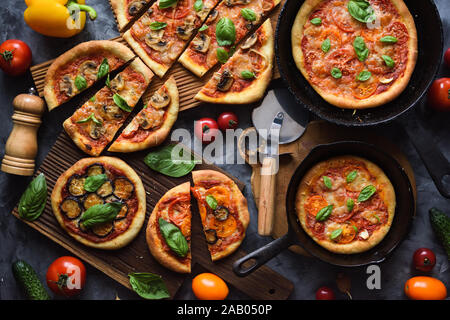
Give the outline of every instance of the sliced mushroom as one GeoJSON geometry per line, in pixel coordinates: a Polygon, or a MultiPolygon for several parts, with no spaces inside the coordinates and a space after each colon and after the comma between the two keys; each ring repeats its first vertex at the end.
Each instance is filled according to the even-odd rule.
{"type": "Polygon", "coordinates": [[[167,50],[168,46],[168,42],[167,41],[163,41],[162,38],[164,34],[164,29],[159,29],[161,30],[152,30],[148,33],[146,34],[145,39],[146,44],[151,48],[157,51],[161,52],[167,50]]]}
{"type": "Polygon", "coordinates": [[[250,48],[257,42],[258,38],[256,34],[257,33],[254,33],[242,44],[241,49],[246,50],[250,48]]]}
{"type": "Polygon", "coordinates": [[[161,89],[155,92],[152,96],[150,100],[150,104],[156,109],[160,109],[164,108],[168,105],[169,105],[171,99],[170,97],[164,88],[161,88],[161,89]]]}
{"type": "Polygon", "coordinates": [[[89,133],[89,135],[92,139],[97,140],[105,133],[105,128],[101,125],[93,123],[95,122],[90,122],[92,123],[91,126],[89,133]]]}
{"type": "Polygon", "coordinates": [[[84,195],[87,192],[84,188],[85,178],[78,175],[74,175],[69,179],[68,186],[68,191],[72,196],[77,197],[84,195]]]}
{"type": "Polygon", "coordinates": [[[204,4],[201,10],[197,12],[196,11],[196,15],[201,19],[199,20],[204,21],[208,15],[209,11],[210,8],[208,7],[204,4]]]}
{"type": "Polygon", "coordinates": [[[217,89],[220,91],[224,92],[228,91],[231,87],[234,81],[234,79],[232,75],[228,70],[224,70],[220,76],[219,80],[217,84],[217,89]]]}
{"type": "Polygon", "coordinates": [[[193,41],[193,49],[199,52],[205,53],[208,51],[210,44],[211,41],[209,36],[203,33],[199,33],[195,38],[193,41]]]}
{"type": "MultiPolygon", "coordinates": [[[[109,180],[105,182],[97,189],[96,194],[103,198],[111,196],[113,192],[113,186],[111,182],[111,181],[110,182],[109,180]]],[[[106,202],[108,202],[107,199],[106,202]]]]}
{"type": "Polygon", "coordinates": [[[240,4],[247,4],[251,2],[251,0],[225,0],[225,5],[230,6],[232,6],[240,4]]]}
{"type": "Polygon", "coordinates": [[[204,231],[206,239],[206,242],[211,245],[216,243],[218,239],[217,235],[216,230],[213,229],[209,229],[204,231]]]}
{"type": "Polygon", "coordinates": [[[84,62],[80,65],[79,71],[80,69],[80,73],[85,79],[89,79],[95,81],[97,77],[97,63],[93,61],[89,60],[88,60],[84,62]]]}
{"type": "Polygon", "coordinates": [[[148,109],[141,113],[136,117],[137,122],[142,129],[146,130],[151,129],[159,126],[162,124],[164,115],[164,110],[157,110],[153,108],[146,108],[148,109]]]}
{"type": "Polygon", "coordinates": [[[86,210],[95,205],[104,203],[104,201],[100,196],[95,193],[91,193],[87,195],[86,196],[83,201],[83,205],[86,210]]]}
{"type": "Polygon", "coordinates": [[[108,222],[107,222],[93,226],[92,228],[92,232],[99,237],[103,237],[101,238],[108,236],[114,229],[114,225],[112,221],[108,222]]]}
{"type": "Polygon", "coordinates": [[[81,215],[82,211],[81,205],[77,199],[78,198],[68,197],[61,202],[60,206],[60,210],[64,213],[67,218],[71,220],[75,219],[81,215]]]}
{"type": "Polygon", "coordinates": [[[145,1],[141,1],[142,0],[138,1],[134,1],[129,4],[128,8],[128,12],[130,16],[134,16],[139,12],[141,11],[144,6],[145,6],[147,2],[145,1]]]}
{"type": "Polygon", "coordinates": [[[88,176],[92,176],[101,174],[105,173],[105,171],[104,167],[100,164],[93,164],[87,168],[87,174],[88,176]]]}
{"type": "Polygon", "coordinates": [[[125,84],[125,82],[121,74],[118,74],[114,79],[110,81],[110,85],[109,86],[112,91],[116,92],[120,91],[124,88],[125,84]]]}
{"type": "Polygon", "coordinates": [[[122,119],[124,115],[123,116],[123,111],[118,106],[114,104],[115,105],[104,105],[102,109],[103,109],[105,119],[109,120],[113,120],[122,119]]]}
{"type": "Polygon", "coordinates": [[[115,179],[113,183],[114,189],[114,195],[120,199],[125,200],[129,199],[133,194],[134,190],[134,186],[130,180],[124,177],[120,177],[120,178],[115,179]]]}
{"type": "Polygon", "coordinates": [[[206,24],[209,25],[216,19],[218,15],[218,11],[214,9],[210,12],[210,13],[207,20],[206,24]]]}
{"type": "Polygon", "coordinates": [[[194,16],[190,16],[184,20],[184,25],[180,26],[177,27],[176,30],[177,35],[180,39],[187,40],[191,37],[195,28],[195,18],[194,16]]]}
{"type": "Polygon", "coordinates": [[[76,90],[75,86],[74,81],[69,75],[64,75],[60,81],[59,86],[60,92],[64,93],[66,96],[71,97],[75,94],[76,90]]]}

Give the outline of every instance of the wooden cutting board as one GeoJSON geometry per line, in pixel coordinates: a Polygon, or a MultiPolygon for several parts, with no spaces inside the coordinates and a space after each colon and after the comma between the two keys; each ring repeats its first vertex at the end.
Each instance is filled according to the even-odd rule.
{"type": "MultiPolygon", "coordinates": [[[[286,213],[285,201],[287,190],[291,177],[298,166],[310,151],[314,147],[319,144],[330,143],[340,141],[351,140],[364,141],[379,146],[396,159],[405,170],[410,180],[412,186],[415,199],[417,200],[417,192],[413,170],[406,156],[389,140],[385,137],[379,135],[370,128],[352,128],[342,127],[323,121],[312,121],[308,125],[306,130],[302,137],[291,143],[280,146],[280,154],[289,151],[290,155],[280,155],[280,165],[276,180],[276,185],[277,191],[275,203],[278,203],[275,210],[274,225],[272,236],[274,238],[278,238],[286,234],[288,230],[288,225],[286,213]]],[[[260,164],[252,165],[252,173],[251,180],[252,190],[257,206],[259,202],[260,182],[260,164]]],[[[309,255],[300,246],[293,246],[289,248],[298,254],[309,255]]]]}
{"type": "MultiPolygon", "coordinates": [[[[48,186],[48,194],[47,203],[43,213],[40,218],[33,222],[22,221],[65,248],[77,256],[125,286],[130,288],[127,274],[131,272],[152,272],[162,276],[172,297],[174,297],[187,275],[178,274],[163,267],[152,257],[148,249],[145,238],[145,230],[148,218],[157,202],[165,192],[177,185],[190,180],[192,184],[191,174],[181,178],[171,178],[151,170],[144,164],[143,159],[148,151],[122,155],[110,154],[104,155],[118,156],[128,163],[137,173],[141,178],[146,191],[147,210],[145,223],[138,236],[127,246],[119,250],[109,251],[90,248],[81,244],[68,235],[59,225],[53,214],[51,207],[50,195],[59,176],[77,161],[86,156],[73,143],[64,131],[58,138],[36,173],[44,173],[48,186]]],[[[192,238],[192,248],[193,264],[199,264],[204,268],[220,276],[227,282],[251,298],[256,299],[287,299],[293,289],[293,284],[287,279],[267,267],[262,267],[248,277],[242,278],[236,276],[232,270],[232,263],[240,257],[244,256],[245,252],[239,250],[230,256],[215,263],[211,261],[202,230],[200,219],[195,201],[193,201],[192,238]]],[[[219,167],[204,163],[196,165],[195,170],[204,169],[211,169],[223,172],[219,167]]],[[[231,176],[242,190],[244,187],[243,183],[231,176]]],[[[17,207],[11,212],[19,219],[17,207]]]]}

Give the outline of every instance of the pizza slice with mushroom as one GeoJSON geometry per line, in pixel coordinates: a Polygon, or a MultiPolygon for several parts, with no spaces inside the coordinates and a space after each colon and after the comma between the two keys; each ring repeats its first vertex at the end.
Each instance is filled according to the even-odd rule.
{"type": "Polygon", "coordinates": [[[201,1],[187,0],[159,0],[152,5],[143,16],[136,21],[129,30],[124,33],[123,37],[127,42],[139,56],[159,77],[163,77],[167,71],[178,58],[195,32],[206,18],[213,7],[217,4],[218,0],[205,0],[201,1]]]}
{"type": "Polygon", "coordinates": [[[153,76],[153,74],[140,59],[136,58],[121,72],[112,80],[107,79],[106,85],[76,111],[71,117],[64,121],[63,126],[65,130],[77,146],[86,153],[93,156],[98,156],[111,141],[145,91],[153,76]]]}
{"type": "Polygon", "coordinates": [[[232,54],[237,44],[243,39],[258,25],[266,18],[273,8],[277,6],[280,0],[223,0],[213,11],[210,15],[202,28],[180,57],[179,60],[184,66],[198,76],[202,76],[219,62],[225,63],[232,54]]]}
{"type": "Polygon", "coordinates": [[[177,118],[179,107],[179,98],[178,91],[174,77],[170,77],[151,97],[146,105],[132,120],[110,147],[107,151],[118,152],[131,152],[145,149],[159,145],[165,140],[177,118]]]}
{"type": "Polygon", "coordinates": [[[110,0],[111,5],[116,17],[119,31],[122,32],[135,18],[139,17],[141,13],[145,10],[147,6],[151,1],[149,0],[110,0]]]}
{"type": "Polygon", "coordinates": [[[273,60],[274,52],[274,40],[272,28],[270,20],[267,20],[264,24],[241,45],[239,49],[212,77],[209,81],[196,95],[195,99],[206,102],[228,104],[245,104],[254,102],[262,98],[272,77],[273,60]]]}

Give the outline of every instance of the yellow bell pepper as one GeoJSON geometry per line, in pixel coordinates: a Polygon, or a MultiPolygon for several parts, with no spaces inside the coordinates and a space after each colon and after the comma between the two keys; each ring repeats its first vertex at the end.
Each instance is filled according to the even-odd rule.
{"type": "Polygon", "coordinates": [[[92,7],[85,5],[85,0],[25,0],[27,7],[24,13],[25,22],[35,31],[46,36],[65,38],[71,37],[81,32],[85,25],[87,11],[91,20],[96,19],[97,13],[92,7]]]}

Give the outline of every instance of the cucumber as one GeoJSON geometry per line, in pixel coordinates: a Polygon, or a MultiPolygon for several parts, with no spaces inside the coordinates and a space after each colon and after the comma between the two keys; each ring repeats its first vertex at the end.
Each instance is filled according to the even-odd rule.
{"type": "Polygon", "coordinates": [[[433,229],[437,237],[441,242],[447,254],[449,261],[450,259],[450,218],[443,212],[436,208],[431,208],[429,211],[430,221],[433,229]]]}
{"type": "Polygon", "coordinates": [[[14,276],[16,280],[20,285],[30,300],[50,300],[50,296],[42,284],[33,268],[26,262],[22,260],[18,260],[12,264],[12,269],[14,276]]]}

